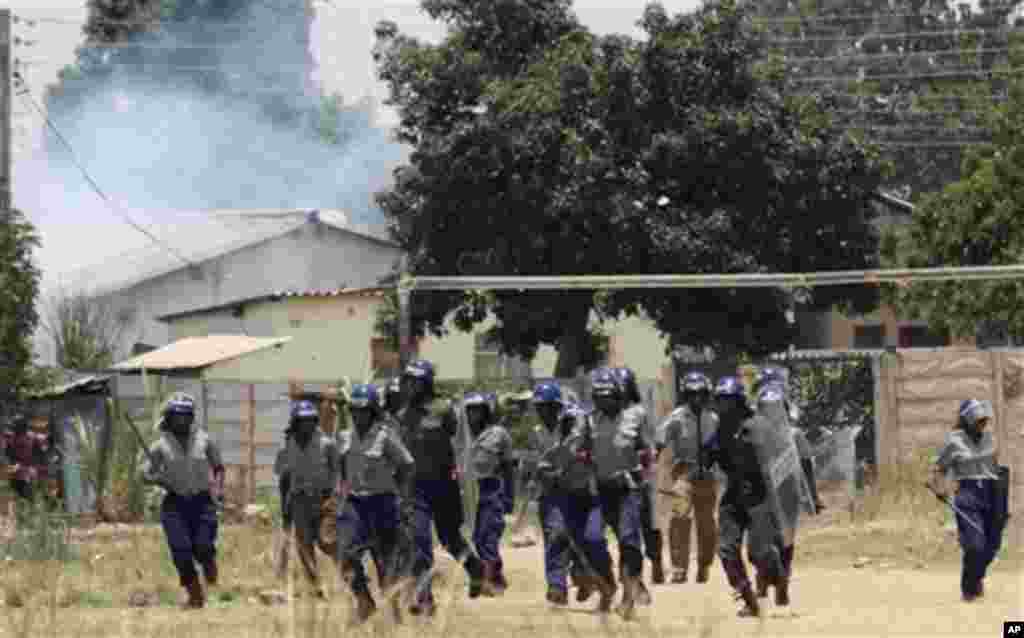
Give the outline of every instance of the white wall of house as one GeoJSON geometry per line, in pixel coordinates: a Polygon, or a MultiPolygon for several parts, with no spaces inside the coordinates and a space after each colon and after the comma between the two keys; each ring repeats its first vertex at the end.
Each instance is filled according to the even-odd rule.
{"type": "MultiPolygon", "coordinates": [[[[126,321],[122,347],[126,351],[137,341],[160,347],[172,341],[169,326],[155,320],[156,316],[204,308],[284,290],[373,286],[390,271],[401,254],[396,246],[320,224],[310,223],[284,235],[208,260],[197,267],[178,270],[112,293],[109,297],[126,321]]],[[[210,333],[239,331],[233,326],[238,322],[229,316],[210,320],[220,322],[210,333]]]]}

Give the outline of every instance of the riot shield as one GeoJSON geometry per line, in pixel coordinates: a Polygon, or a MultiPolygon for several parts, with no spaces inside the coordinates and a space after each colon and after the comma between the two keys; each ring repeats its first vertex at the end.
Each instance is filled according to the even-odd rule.
{"type": "Polygon", "coordinates": [[[793,545],[801,510],[810,513],[814,513],[814,502],[800,462],[800,457],[789,424],[786,407],[779,394],[778,399],[768,391],[759,402],[757,415],[750,421],[751,441],[754,445],[768,491],[768,502],[777,517],[785,546],[793,545]]]}

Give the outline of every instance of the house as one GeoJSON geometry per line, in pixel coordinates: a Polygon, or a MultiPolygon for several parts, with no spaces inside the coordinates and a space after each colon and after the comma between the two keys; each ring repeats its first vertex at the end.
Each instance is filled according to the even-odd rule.
{"type": "MultiPolygon", "coordinates": [[[[818,313],[805,312],[796,314],[801,336],[796,344],[798,348],[816,350],[845,350],[849,349],[868,350],[890,348],[930,348],[950,346],[973,347],[979,342],[987,340],[981,333],[978,339],[952,340],[947,336],[930,330],[927,321],[907,320],[897,315],[893,308],[883,304],[877,311],[863,316],[847,316],[835,309],[818,313]]],[[[907,221],[913,210],[913,205],[892,195],[879,191],[874,194],[879,215],[876,223],[880,229],[907,221]]]]}
{"type": "Polygon", "coordinates": [[[135,423],[145,423],[172,392],[184,391],[196,398],[196,421],[209,431],[218,443],[227,469],[227,485],[232,498],[252,503],[257,485],[273,484],[272,467],[288,419],[287,383],[280,382],[258,386],[246,383],[244,379],[233,378],[230,372],[238,362],[254,356],[274,357],[283,355],[289,344],[290,338],[261,338],[242,335],[215,335],[205,337],[180,339],[171,344],[113,365],[110,384],[119,418],[128,417],[135,423]]]}
{"type": "MultiPolygon", "coordinates": [[[[386,339],[374,331],[377,309],[384,303],[388,288],[372,287],[325,290],[283,291],[210,307],[163,315],[157,318],[166,324],[171,339],[222,334],[244,334],[263,337],[292,337],[292,341],[280,353],[257,353],[219,367],[216,373],[253,382],[267,382],[285,379],[315,383],[335,381],[342,377],[353,379],[390,377],[398,372],[398,354],[386,339]]],[[[495,343],[488,342],[483,333],[492,325],[485,321],[471,334],[452,329],[444,338],[424,337],[416,345],[416,356],[434,361],[441,379],[472,379],[502,377],[536,378],[552,376],[558,355],[552,347],[543,347],[530,363],[501,355],[495,343]]],[[[609,364],[632,366],[640,379],[662,378],[662,368],[670,362],[665,341],[648,320],[636,317],[606,323],[609,364]]]]}
{"type": "Polygon", "coordinates": [[[155,320],[159,316],[217,307],[266,294],[267,290],[357,288],[371,286],[392,271],[401,255],[399,247],[375,229],[350,223],[344,212],[320,210],[265,210],[261,211],[203,211],[191,214],[188,223],[181,223],[181,213],[175,217],[179,223],[153,230],[157,236],[178,239],[168,242],[189,264],[158,246],[80,274],[79,286],[88,285],[88,291],[114,308],[123,327],[121,352],[136,354],[171,342],[169,325],[155,320]]]}

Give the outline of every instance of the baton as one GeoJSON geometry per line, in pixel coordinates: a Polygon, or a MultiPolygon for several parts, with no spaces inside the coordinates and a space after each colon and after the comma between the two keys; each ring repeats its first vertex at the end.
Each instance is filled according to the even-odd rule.
{"type": "Polygon", "coordinates": [[[961,518],[978,532],[984,536],[985,534],[984,530],[952,501],[936,492],[930,484],[926,483],[925,487],[934,494],[936,498],[951,508],[953,512],[961,518]]]}
{"type": "Polygon", "coordinates": [[[122,412],[122,415],[137,438],[140,446],[143,450],[152,467],[156,467],[156,461],[151,452],[148,445],[132,419],[126,412],[122,412]]]}

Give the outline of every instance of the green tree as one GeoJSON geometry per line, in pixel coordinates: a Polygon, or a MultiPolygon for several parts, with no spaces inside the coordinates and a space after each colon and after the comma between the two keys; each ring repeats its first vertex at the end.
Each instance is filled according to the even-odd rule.
{"type": "Polygon", "coordinates": [[[119,317],[116,309],[109,301],[91,296],[82,291],[62,290],[52,293],[46,301],[43,318],[43,325],[53,344],[57,366],[67,370],[102,370],[112,365],[119,354],[118,349],[125,324],[119,317]]]}
{"type": "MultiPolygon", "coordinates": [[[[433,47],[399,34],[394,24],[379,24],[376,60],[402,118],[399,136],[415,147],[411,164],[378,200],[392,224],[392,233],[409,254],[412,274],[518,275],[734,272],[871,267],[877,246],[868,198],[882,179],[874,153],[832,127],[820,100],[787,98],[793,84],[777,69],[763,70],[754,63],[766,54],[746,11],[729,2],[711,4],[692,16],[669,18],[657,4],[648,8],[641,23],[649,38],[642,43],[623,36],[596,37],[578,24],[563,1],[474,3],[466,0],[424,1],[426,12],[449,23],[449,37],[433,47]]],[[[555,375],[571,377],[591,341],[592,320],[645,311],[676,344],[771,351],[786,346],[794,336],[784,318],[787,296],[777,291],[622,292],[597,296],[591,290],[430,293],[412,310],[420,330],[442,331],[444,319],[453,311],[457,328],[467,330],[491,313],[498,321],[494,332],[506,352],[530,358],[541,343],[555,345],[560,353],[555,375]]],[[[862,309],[873,307],[875,296],[853,288],[831,290],[816,297],[818,306],[849,302],[862,309]]]]}
{"type": "Polygon", "coordinates": [[[34,388],[39,378],[38,372],[34,366],[32,338],[38,325],[39,317],[36,305],[41,274],[34,260],[33,251],[39,244],[39,238],[34,227],[19,210],[0,211],[0,354],[0,405],[8,405],[23,398],[26,392],[34,388]]]}
{"type": "MultiPolygon", "coordinates": [[[[1024,203],[1024,84],[1017,79],[1010,85],[1009,100],[997,107],[989,125],[993,131],[993,143],[989,146],[972,150],[965,162],[962,179],[933,194],[924,197],[906,226],[887,236],[883,244],[883,254],[889,265],[896,267],[976,266],[1017,264],[1024,253],[1024,230],[1021,226],[1019,212],[1024,203]]],[[[981,321],[994,321],[1003,326],[1011,335],[1024,336],[1024,282],[1014,281],[918,282],[886,288],[886,297],[902,314],[927,321],[931,327],[958,337],[974,337],[981,321]]]]}

